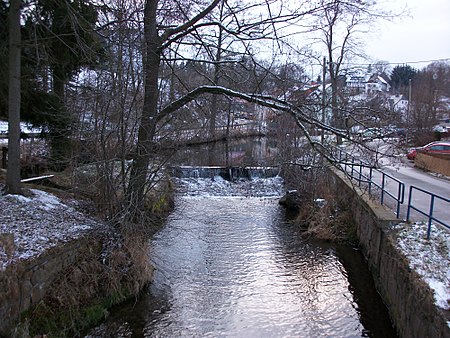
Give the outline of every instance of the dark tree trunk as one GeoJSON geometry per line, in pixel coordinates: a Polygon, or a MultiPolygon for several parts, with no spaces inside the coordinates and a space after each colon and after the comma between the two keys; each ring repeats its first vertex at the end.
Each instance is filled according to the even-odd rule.
{"type": "Polygon", "coordinates": [[[144,69],[145,73],[144,88],[145,92],[143,110],[138,135],[138,139],[136,149],[136,153],[133,160],[127,194],[127,202],[126,217],[130,220],[137,221],[144,210],[145,195],[147,179],[151,157],[154,150],[152,146],[156,128],[158,95],[158,76],[161,59],[161,45],[160,38],[158,34],[156,16],[158,0],[147,0],[144,15],[144,30],[146,45],[146,50],[144,56],[144,69]]]}
{"type": "Polygon", "coordinates": [[[20,116],[21,94],[21,82],[20,78],[21,72],[21,49],[20,45],[21,41],[20,22],[20,0],[11,0],[9,12],[9,83],[8,106],[9,121],[8,132],[8,165],[6,183],[7,193],[14,194],[21,194],[20,175],[20,116]]]}

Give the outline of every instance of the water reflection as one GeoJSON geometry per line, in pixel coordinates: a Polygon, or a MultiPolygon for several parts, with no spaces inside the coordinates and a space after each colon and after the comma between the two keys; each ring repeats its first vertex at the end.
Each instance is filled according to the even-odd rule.
{"type": "Polygon", "coordinates": [[[172,162],[178,165],[213,166],[262,166],[275,165],[277,152],[276,142],[265,137],[254,137],[250,138],[235,139],[231,141],[216,142],[202,145],[188,147],[184,148],[175,155],[172,162]]]}

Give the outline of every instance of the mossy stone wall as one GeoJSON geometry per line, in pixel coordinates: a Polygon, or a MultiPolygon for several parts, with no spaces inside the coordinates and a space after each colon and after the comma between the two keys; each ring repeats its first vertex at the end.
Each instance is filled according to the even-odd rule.
{"type": "Polygon", "coordinates": [[[7,337],[10,326],[19,318],[21,313],[25,311],[42,300],[51,285],[60,274],[77,261],[78,257],[83,256],[86,251],[96,251],[100,254],[102,246],[100,240],[94,241],[81,238],[54,247],[44,252],[40,256],[17,262],[8,266],[4,271],[0,271],[0,319],[0,335],[7,337]]]}

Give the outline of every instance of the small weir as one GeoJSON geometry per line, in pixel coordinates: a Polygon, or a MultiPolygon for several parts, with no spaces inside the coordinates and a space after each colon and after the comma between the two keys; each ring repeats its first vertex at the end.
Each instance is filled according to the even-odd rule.
{"type": "Polygon", "coordinates": [[[353,248],[308,240],[302,237],[300,229],[289,221],[278,201],[283,192],[283,183],[275,168],[257,168],[175,167],[171,169],[177,186],[176,207],[164,226],[151,240],[150,258],[156,270],[153,282],[140,298],[113,309],[107,322],[90,333],[89,337],[381,337],[396,337],[386,309],[374,287],[371,276],[360,253],[353,248]]]}
{"type": "Polygon", "coordinates": [[[169,168],[169,172],[173,177],[182,178],[208,178],[213,179],[216,177],[221,177],[228,181],[234,181],[242,179],[246,179],[246,180],[275,177],[279,175],[280,169],[277,167],[230,167],[208,166],[177,166],[169,168]]]}

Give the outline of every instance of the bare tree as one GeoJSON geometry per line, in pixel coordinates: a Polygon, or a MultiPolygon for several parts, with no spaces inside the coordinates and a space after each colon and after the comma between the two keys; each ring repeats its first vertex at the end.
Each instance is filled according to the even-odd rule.
{"type": "MultiPolygon", "coordinates": [[[[138,32],[140,27],[139,6],[132,10],[127,9],[121,15],[121,1],[107,14],[100,30],[104,36],[112,35],[110,41],[118,43],[111,49],[109,69],[97,70],[88,86],[84,86],[83,93],[94,94],[95,100],[84,99],[85,107],[78,110],[90,110],[94,122],[95,158],[100,158],[99,175],[108,179],[103,181],[104,193],[109,196],[116,185],[116,180],[108,181],[114,169],[111,160],[120,158],[121,168],[120,183],[122,195],[116,191],[115,199],[123,197],[122,222],[141,220],[145,212],[146,196],[155,181],[157,171],[164,163],[165,159],[160,156],[161,140],[159,133],[163,124],[170,124],[181,112],[187,113],[192,106],[198,107],[205,103],[215,105],[213,97],[219,95],[229,100],[235,98],[256,104],[278,113],[287,113],[313,146],[326,155],[330,155],[327,148],[312,137],[311,131],[319,129],[326,130],[343,138],[348,135],[340,125],[328,126],[304,106],[302,89],[298,89],[298,93],[292,103],[287,95],[248,89],[244,86],[232,85],[228,79],[234,76],[233,83],[244,82],[241,69],[256,69],[254,52],[262,41],[283,45],[284,30],[290,22],[297,23],[304,15],[318,12],[317,6],[295,11],[286,11],[282,3],[276,0],[257,2],[244,6],[236,6],[225,0],[214,0],[209,3],[192,1],[178,2],[165,2],[158,0],[146,0],[143,10],[144,46],[142,51],[143,79],[139,78],[139,69],[132,69],[137,62],[136,55],[132,51],[139,43],[127,48],[124,43],[134,34],[127,34],[133,31],[138,32]],[[195,69],[195,81],[181,81],[181,73],[177,73],[179,68],[187,69],[194,64],[198,65],[195,69]],[[181,85],[175,89],[173,81],[167,86],[167,78],[177,79],[181,85]],[[250,10],[255,14],[255,18],[246,14],[250,10]],[[127,32],[126,36],[121,37],[119,32],[127,32]],[[131,30],[130,23],[135,23],[136,27],[131,30]],[[114,27],[114,34],[107,30],[114,27]],[[142,108],[141,114],[135,113],[142,108]],[[132,158],[130,166],[127,161],[132,158]]],[[[259,85],[264,77],[254,76],[255,83],[259,85]]],[[[79,96],[81,87],[74,90],[74,98],[79,96]]],[[[114,214],[113,206],[107,213],[114,214]]]]}
{"type": "MultiPolygon", "coordinates": [[[[341,129],[345,128],[346,113],[340,97],[342,93],[342,81],[345,75],[345,65],[357,57],[364,56],[361,49],[362,43],[360,37],[369,31],[369,27],[373,24],[376,19],[391,19],[392,15],[378,8],[376,1],[368,1],[364,0],[358,1],[328,0],[320,0],[322,10],[317,13],[314,20],[314,26],[320,36],[314,39],[314,44],[318,43],[324,47],[327,57],[327,72],[331,86],[331,110],[333,122],[335,126],[341,129]]],[[[342,142],[338,137],[338,143],[342,142]]]]}
{"type": "Polygon", "coordinates": [[[414,132],[415,143],[419,145],[426,143],[435,139],[433,128],[439,122],[439,112],[445,110],[445,104],[443,98],[448,96],[449,91],[448,87],[450,70],[448,63],[433,63],[427,67],[416,72],[411,84],[411,98],[410,107],[409,126],[414,132]]]}
{"type": "Polygon", "coordinates": [[[258,13],[257,20],[248,20],[235,16],[236,28],[232,30],[222,25],[220,21],[215,20],[213,14],[223,0],[214,0],[210,3],[205,5],[201,3],[195,6],[189,2],[182,5],[188,10],[181,10],[181,3],[164,3],[157,0],[147,0],[144,9],[144,31],[146,47],[144,55],[144,72],[145,76],[144,85],[145,95],[136,148],[131,169],[129,185],[127,191],[126,209],[124,215],[129,219],[136,219],[144,209],[144,199],[149,165],[152,157],[156,152],[156,138],[157,124],[165,117],[201,95],[206,93],[219,94],[227,94],[219,86],[202,86],[197,89],[187,93],[178,100],[168,104],[163,108],[158,107],[159,97],[159,75],[165,52],[176,44],[182,44],[186,48],[192,45],[192,38],[198,41],[198,37],[203,36],[201,32],[215,26],[220,27],[229,34],[233,34],[239,41],[248,41],[242,44],[248,49],[248,44],[252,41],[260,40],[268,36],[269,30],[274,31],[276,23],[281,23],[298,18],[298,13],[293,13],[286,14],[280,3],[275,1],[268,1],[260,4],[256,3],[248,6],[258,13]],[[179,16],[171,16],[161,17],[160,13],[169,13],[168,5],[177,6],[179,16]],[[261,8],[266,8],[264,16],[261,8]],[[276,15],[272,13],[273,9],[277,10],[276,15]]]}
{"type": "Polygon", "coordinates": [[[104,52],[102,66],[94,69],[85,69],[69,84],[66,96],[67,107],[78,122],[74,127],[73,142],[77,156],[72,160],[75,167],[87,165],[89,174],[82,175],[75,169],[73,185],[93,197],[97,207],[97,212],[111,220],[116,214],[126,187],[129,171],[128,160],[137,136],[137,126],[143,103],[142,50],[143,35],[140,26],[142,15],[141,2],[114,0],[104,7],[99,20],[98,33],[102,35],[104,42],[104,52]]]}

